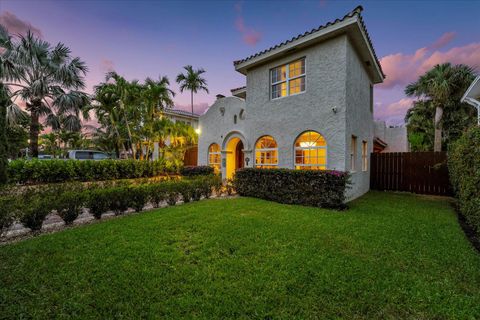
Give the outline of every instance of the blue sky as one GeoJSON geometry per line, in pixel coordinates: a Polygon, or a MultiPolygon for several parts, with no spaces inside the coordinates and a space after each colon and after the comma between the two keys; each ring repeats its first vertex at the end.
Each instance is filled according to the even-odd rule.
{"type": "MultiPolygon", "coordinates": [[[[466,63],[478,69],[480,65],[480,34],[478,30],[478,13],[480,9],[480,1],[237,1],[47,1],[18,1],[0,0],[0,23],[6,24],[11,31],[24,32],[25,28],[32,27],[46,40],[53,43],[61,41],[71,48],[74,54],[86,61],[90,69],[87,79],[88,90],[103,79],[105,72],[113,69],[127,78],[143,80],[147,76],[167,75],[170,79],[174,90],[178,92],[174,79],[185,64],[205,68],[210,94],[198,94],[195,98],[196,110],[200,112],[214,101],[216,93],[229,94],[229,89],[244,85],[245,78],[234,71],[232,62],[262,50],[334,19],[340,18],[359,4],[364,7],[363,16],[378,56],[387,75],[387,83],[376,88],[375,117],[387,120],[390,124],[400,124],[412,100],[404,96],[403,87],[433,64],[448,61],[455,63],[466,63]]],[[[178,94],[175,99],[178,107],[188,109],[189,94],[178,94]]]]}

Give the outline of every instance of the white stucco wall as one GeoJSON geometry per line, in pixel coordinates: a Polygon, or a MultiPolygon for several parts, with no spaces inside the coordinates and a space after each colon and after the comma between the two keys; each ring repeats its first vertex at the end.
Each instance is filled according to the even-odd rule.
{"type": "MultiPolygon", "coordinates": [[[[357,166],[358,170],[353,175],[354,187],[347,192],[350,200],[369,190],[369,171],[361,172],[361,140],[368,141],[369,155],[372,149],[373,129],[373,115],[370,109],[370,80],[362,64],[346,36],[339,36],[330,40],[287,55],[282,58],[248,70],[246,80],[247,94],[246,101],[237,97],[219,98],[199,120],[200,135],[199,140],[199,165],[208,165],[208,148],[211,143],[218,143],[223,150],[231,136],[238,136],[244,143],[245,158],[250,158],[249,167],[254,163],[254,147],[257,139],[264,135],[270,135],[276,140],[278,147],[278,167],[294,168],[294,141],[303,131],[314,130],[323,135],[327,142],[327,169],[344,171],[349,169],[350,138],[353,133],[358,137],[357,166]],[[306,89],[304,93],[274,100],[270,99],[270,69],[303,57],[306,59],[306,89]],[[239,116],[242,109],[244,110],[244,120],[239,116]],[[237,125],[233,120],[237,114],[237,125]],[[221,111],[223,107],[224,111],[223,117],[221,111]]],[[[225,169],[222,164],[222,173],[225,177],[225,169]]]]}
{"type": "Polygon", "coordinates": [[[347,199],[353,199],[365,193],[369,190],[370,180],[370,155],[373,149],[373,112],[371,105],[370,87],[372,82],[363,64],[350,41],[347,41],[346,45],[347,49],[347,84],[346,99],[347,103],[345,140],[346,140],[345,156],[346,160],[346,169],[351,172],[352,186],[347,193],[347,199]],[[357,136],[355,171],[351,171],[351,162],[350,158],[351,149],[352,135],[357,136]],[[362,141],[366,141],[368,148],[368,171],[362,171],[362,141]]]}
{"type": "Polygon", "coordinates": [[[387,147],[381,152],[409,152],[409,145],[407,137],[407,129],[405,126],[391,127],[387,127],[384,121],[374,121],[374,135],[382,140],[387,143],[387,147]]]}

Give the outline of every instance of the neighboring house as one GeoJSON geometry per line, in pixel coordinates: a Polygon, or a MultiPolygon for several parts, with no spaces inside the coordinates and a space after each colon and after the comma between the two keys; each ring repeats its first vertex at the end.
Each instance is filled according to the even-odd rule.
{"type": "Polygon", "coordinates": [[[165,109],[162,113],[165,117],[169,119],[173,122],[175,123],[177,122],[181,122],[187,124],[191,126],[195,129],[198,129],[199,115],[194,113],[193,114],[190,112],[178,109],[165,109]]]}
{"type": "Polygon", "coordinates": [[[477,123],[480,127],[480,76],[477,76],[465,93],[461,100],[461,102],[465,102],[477,108],[477,123]]]}
{"type": "Polygon", "coordinates": [[[217,96],[217,100],[200,118],[199,154],[198,163],[202,165],[211,165],[226,178],[231,178],[236,170],[243,167],[307,169],[351,171],[352,175],[352,186],[347,195],[348,199],[356,198],[369,190],[370,169],[370,154],[373,148],[373,85],[383,82],[384,76],[361,16],[362,7],[358,7],[341,19],[335,20],[247,58],[234,62],[235,70],[246,76],[246,87],[233,89],[231,97],[217,96]]]}
{"type": "Polygon", "coordinates": [[[407,129],[405,126],[387,127],[384,121],[374,121],[374,138],[373,145],[374,149],[373,152],[409,152],[409,145],[407,137],[407,129]]]}

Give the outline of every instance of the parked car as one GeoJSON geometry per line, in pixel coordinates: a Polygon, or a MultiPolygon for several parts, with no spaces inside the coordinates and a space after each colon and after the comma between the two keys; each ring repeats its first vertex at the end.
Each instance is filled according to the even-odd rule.
{"type": "Polygon", "coordinates": [[[111,159],[111,156],[105,152],[93,150],[69,150],[67,156],[68,159],[81,160],[100,160],[111,159]]]}
{"type": "Polygon", "coordinates": [[[38,157],[39,160],[47,160],[54,159],[54,156],[53,155],[43,154],[39,154],[38,157]]]}

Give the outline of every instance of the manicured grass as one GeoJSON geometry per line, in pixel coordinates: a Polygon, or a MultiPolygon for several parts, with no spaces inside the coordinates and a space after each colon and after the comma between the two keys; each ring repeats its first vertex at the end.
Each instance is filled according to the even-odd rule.
{"type": "Polygon", "coordinates": [[[448,201],[411,195],[372,192],[351,204],[350,211],[338,212],[306,207],[282,205],[256,199],[243,198],[224,200],[208,200],[103,222],[0,247],[0,318],[168,318],[172,319],[185,318],[301,319],[310,318],[440,318],[480,319],[480,257],[465,239],[448,201]]]}

